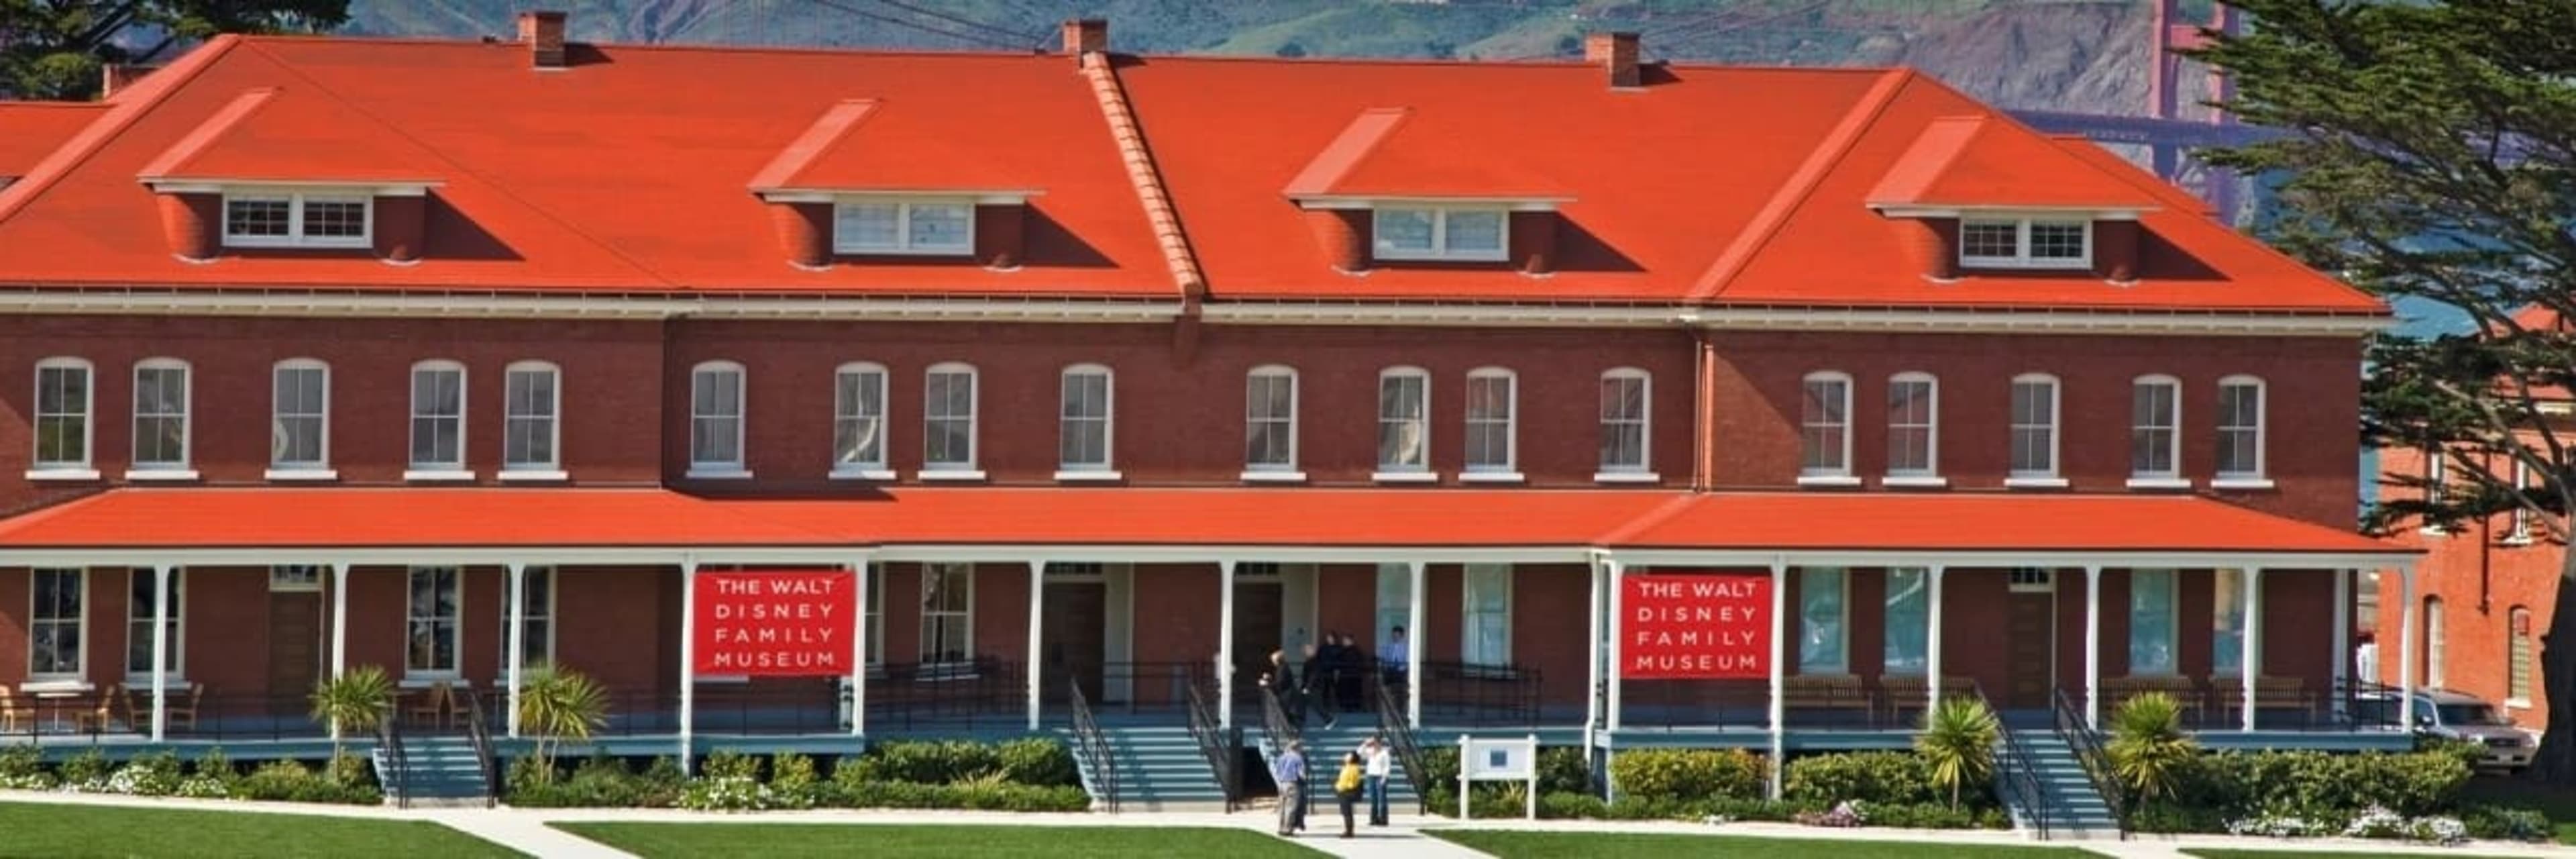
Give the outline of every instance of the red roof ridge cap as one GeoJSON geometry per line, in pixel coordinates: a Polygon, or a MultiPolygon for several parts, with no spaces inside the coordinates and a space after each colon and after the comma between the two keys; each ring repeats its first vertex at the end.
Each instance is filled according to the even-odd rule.
{"type": "Polygon", "coordinates": [[[822,154],[876,114],[880,102],[874,99],[846,99],[826,109],[808,128],[792,141],[750,179],[748,187],[755,192],[788,188],[793,179],[822,154]]]}
{"type": "Polygon", "coordinates": [[[1853,106],[1757,213],[1755,217],[1699,279],[1685,299],[1689,302],[1705,302],[1719,293],[1787,223],[1791,215],[1813,194],[1910,82],[1923,76],[1911,70],[1901,68],[1885,72],[1853,106]]]}
{"type": "Polygon", "coordinates": [[[1403,107],[1365,108],[1283,188],[1282,193],[1292,198],[1328,194],[1362,162],[1399,129],[1411,111],[1403,107]]]}
{"type": "Polygon", "coordinates": [[[138,171],[138,178],[147,181],[174,176],[188,163],[203,153],[205,149],[231,132],[234,128],[257,112],[282,91],[276,87],[254,87],[243,91],[138,171]]]}
{"type": "Polygon", "coordinates": [[[1185,314],[1195,315],[1197,303],[1207,294],[1205,277],[1199,267],[1175,205],[1161,177],[1134,110],[1107,54],[1085,54],[1081,60],[1081,72],[1088,80],[1152,232],[1183,301],[1185,314]]]}
{"type": "Polygon", "coordinates": [[[112,108],[40,162],[25,175],[0,190],[0,222],[5,222],[79,165],[87,160],[244,40],[237,34],[219,34],[188,54],[118,94],[112,108]]]}

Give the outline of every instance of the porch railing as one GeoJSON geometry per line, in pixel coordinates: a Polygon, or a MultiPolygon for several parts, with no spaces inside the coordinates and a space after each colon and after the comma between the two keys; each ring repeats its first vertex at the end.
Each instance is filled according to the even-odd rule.
{"type": "Polygon", "coordinates": [[[2100,732],[2093,727],[2063,688],[2053,694],[2053,721],[2056,734],[2075,755],[2089,783],[2106,804],[2122,839],[2129,837],[2131,812],[2123,787],[2111,766],[2100,732]]]}
{"type": "Polygon", "coordinates": [[[1426,769],[1419,743],[1402,703],[1397,700],[1392,685],[1374,680],[1369,684],[1375,691],[1379,733],[1390,740],[1408,783],[1412,786],[1421,814],[1430,814],[1429,793],[1425,788],[1422,775],[1426,769]]]}
{"type": "Polygon", "coordinates": [[[1197,748],[1209,764],[1225,801],[1225,810],[1230,813],[1238,809],[1243,799],[1243,789],[1240,774],[1240,730],[1230,731],[1221,727],[1217,714],[1199,684],[1189,684],[1184,687],[1189,729],[1197,748]]]}
{"type": "Polygon", "coordinates": [[[1536,727],[1544,720],[1542,673],[1534,667],[1510,663],[1488,664],[1457,662],[1424,662],[1406,680],[1422,684],[1423,719],[1428,722],[1465,727],[1536,727]]]}
{"type": "MultiPolygon", "coordinates": [[[[2000,794],[2026,810],[2037,839],[2045,841],[2050,837],[2052,819],[2060,813],[2046,791],[2039,784],[2035,761],[2011,727],[1999,725],[1998,733],[2005,758],[1994,769],[1994,777],[2000,794]]],[[[1972,686],[1972,692],[1990,713],[1999,713],[1981,690],[1972,686]]]]}
{"type": "Polygon", "coordinates": [[[1120,785],[1105,735],[1094,718],[1078,678],[1067,678],[1068,702],[1072,712],[1073,732],[1077,748],[1092,775],[1092,787],[1099,807],[1113,814],[1120,810],[1120,785]]]}
{"type": "Polygon", "coordinates": [[[408,809],[412,803],[407,759],[401,739],[399,720],[393,712],[387,712],[378,719],[377,734],[383,770],[379,775],[384,792],[395,800],[398,808],[408,809]]]}

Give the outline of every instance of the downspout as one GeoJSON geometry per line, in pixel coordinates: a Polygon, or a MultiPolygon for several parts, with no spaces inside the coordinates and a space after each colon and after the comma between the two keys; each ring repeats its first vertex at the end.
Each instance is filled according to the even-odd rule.
{"type": "Polygon", "coordinates": [[[1698,327],[1692,331],[1694,353],[1693,378],[1694,402],[1692,428],[1694,456],[1690,487],[1695,492],[1711,491],[1715,485],[1715,465],[1716,455],[1714,422],[1716,415],[1716,360],[1711,330],[1698,327]]]}

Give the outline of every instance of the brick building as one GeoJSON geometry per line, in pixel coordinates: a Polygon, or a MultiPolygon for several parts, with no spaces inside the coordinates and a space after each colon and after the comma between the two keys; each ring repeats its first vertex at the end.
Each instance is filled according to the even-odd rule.
{"type": "Polygon", "coordinates": [[[1144,57],[1108,52],[1105,24],[1069,23],[1063,55],[888,53],[566,43],[561,15],[530,15],[515,43],[220,37],[97,104],[0,106],[0,359],[24,381],[1,386],[0,685],[57,710],[144,689],[101,730],[160,740],[290,722],[317,677],[374,663],[415,689],[455,683],[507,701],[526,666],[554,660],[600,677],[616,695],[616,731],[654,737],[890,733],[956,715],[1045,722],[1069,693],[1147,713],[1197,692],[1245,703],[1269,652],[1345,632],[1372,654],[1407,626],[1402,707],[1416,723],[1577,728],[1603,745],[1647,729],[1786,748],[1806,729],[1890,728],[1940,687],[1977,691],[2008,710],[2099,709],[2144,688],[2184,693],[2198,723],[2250,743],[2363,731],[2342,717],[2355,571],[2411,565],[2415,551],[2351,533],[2359,345],[2386,308],[2219,225],[2193,199],[2081,140],[2044,137],[1928,78],[1902,70],[1752,69],[1640,62],[1634,36],[1596,35],[1584,63],[1454,63],[1144,57]],[[706,572],[862,567],[861,671],[844,678],[706,677],[693,669],[690,600],[706,572]],[[1772,583],[1766,678],[1626,680],[1619,609],[1627,579],[1730,570],[1772,583]]]}

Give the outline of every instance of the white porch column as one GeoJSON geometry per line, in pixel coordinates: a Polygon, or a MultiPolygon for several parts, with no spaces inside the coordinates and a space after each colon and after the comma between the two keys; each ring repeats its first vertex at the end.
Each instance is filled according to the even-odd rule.
{"type": "Polygon", "coordinates": [[[2100,725],[2101,638],[2101,617],[2103,608],[2102,579],[2102,567],[2098,565],[2086,566],[2085,657],[2084,713],[2087,726],[2098,730],[2100,725]]]}
{"type": "Polygon", "coordinates": [[[2331,713],[2339,718],[2346,715],[2352,667],[2351,630],[2354,580],[2358,573],[2356,569],[2337,569],[2332,572],[2334,597],[2332,624],[2330,689],[2331,713]]]}
{"type": "Polygon", "coordinates": [[[526,616],[525,563],[512,562],[508,566],[506,681],[506,736],[514,739],[520,736],[521,722],[522,667],[525,660],[524,620],[526,616]]]}
{"type": "Polygon", "coordinates": [[[1608,570],[1607,595],[1612,632],[1607,638],[1606,658],[1609,664],[1606,694],[1606,728],[1614,733],[1622,727],[1622,690],[1624,673],[1623,638],[1615,630],[1619,628],[1618,618],[1623,617],[1625,563],[1611,559],[1607,564],[1608,570]]]}
{"type": "Polygon", "coordinates": [[[331,587],[333,604],[331,614],[331,644],[330,651],[331,677],[337,679],[345,673],[347,650],[347,600],[349,563],[335,563],[330,565],[332,574],[331,587]]]}
{"type": "Polygon", "coordinates": [[[1043,674],[1042,667],[1042,636],[1044,580],[1047,561],[1033,560],[1028,562],[1030,577],[1030,592],[1027,631],[1027,728],[1034,733],[1040,727],[1043,674]]]}
{"type": "Polygon", "coordinates": [[[1407,686],[1407,724],[1417,729],[1421,726],[1422,692],[1424,684],[1422,666],[1425,646],[1427,609],[1425,604],[1427,589],[1427,563],[1419,561],[1408,562],[1409,589],[1406,680],[1407,686]]]}
{"type": "Polygon", "coordinates": [[[680,621],[680,681],[677,730],[679,763],[683,774],[693,772],[694,663],[695,605],[696,578],[698,565],[695,559],[686,559],[680,565],[683,590],[683,602],[680,621]]]}
{"type": "Polygon", "coordinates": [[[1585,729],[1587,739],[1586,752],[1590,752],[1589,734],[1601,725],[1603,684],[1603,607],[1604,560],[1596,555],[1589,566],[1589,587],[1587,595],[1587,683],[1585,729]]]}
{"type": "Polygon", "coordinates": [[[851,565],[855,578],[857,614],[853,621],[852,665],[849,681],[851,685],[851,722],[850,729],[852,737],[863,737],[865,733],[866,689],[867,668],[869,655],[867,644],[874,631],[866,626],[866,606],[870,598],[869,587],[869,565],[865,561],[851,565]]]}
{"type": "Polygon", "coordinates": [[[2400,700],[2398,709],[2399,731],[2411,731],[2414,727],[2414,699],[2417,651],[2416,644],[2419,606],[2417,601],[2415,571],[2411,566],[2401,566],[2399,570],[2401,578],[2402,607],[2400,648],[2400,700]]]}
{"type": "Polygon", "coordinates": [[[1928,568],[1926,574],[1927,600],[1927,640],[1926,644],[1927,714],[1938,708],[1942,689],[1942,644],[1943,632],[1942,613],[1945,566],[1935,565],[1928,568]]]}
{"type": "Polygon", "coordinates": [[[160,742],[165,738],[167,707],[167,675],[169,646],[167,631],[170,609],[172,567],[165,565],[152,567],[154,579],[154,608],[152,622],[152,710],[150,720],[150,736],[153,742],[160,742]]]}
{"type": "Polygon", "coordinates": [[[1233,645],[1236,560],[1220,560],[1220,639],[1215,668],[1218,680],[1218,701],[1216,705],[1220,727],[1232,728],[1234,708],[1234,662],[1233,645]]]}
{"type": "MultiPolygon", "coordinates": [[[[1782,794],[1785,753],[1785,593],[1786,564],[1784,560],[1775,560],[1771,566],[1771,632],[1769,663],[1769,700],[1768,704],[1770,760],[1767,796],[1777,800],[1782,794]]],[[[1930,661],[1927,670],[1937,670],[1938,661],[1930,661]]],[[[1931,656],[1936,660],[1938,650],[1933,650],[1931,656]]],[[[1937,595],[1937,584],[1932,592],[1937,595]]]]}
{"type": "Polygon", "coordinates": [[[2241,731],[2253,732],[2256,726],[2258,678],[2261,673],[2260,626],[2261,609],[2259,580],[2262,569],[2249,566],[2241,571],[2245,616],[2240,649],[2241,717],[2241,731]]]}

